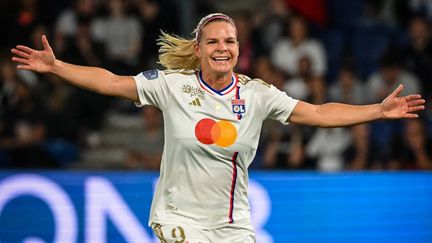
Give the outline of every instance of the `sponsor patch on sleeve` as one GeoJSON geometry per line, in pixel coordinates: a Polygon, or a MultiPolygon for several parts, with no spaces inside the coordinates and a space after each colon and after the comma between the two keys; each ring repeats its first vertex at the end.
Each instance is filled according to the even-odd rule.
{"type": "Polygon", "coordinates": [[[158,71],[156,69],[152,69],[152,70],[143,71],[143,75],[149,80],[152,80],[158,78],[158,71]]]}

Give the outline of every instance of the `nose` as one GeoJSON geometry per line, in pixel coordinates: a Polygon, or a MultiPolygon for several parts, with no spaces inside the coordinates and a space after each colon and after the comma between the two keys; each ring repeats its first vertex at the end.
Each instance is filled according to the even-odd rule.
{"type": "Polygon", "coordinates": [[[219,42],[218,46],[217,47],[217,51],[219,52],[223,52],[227,50],[227,46],[226,43],[222,42],[219,42]]]}

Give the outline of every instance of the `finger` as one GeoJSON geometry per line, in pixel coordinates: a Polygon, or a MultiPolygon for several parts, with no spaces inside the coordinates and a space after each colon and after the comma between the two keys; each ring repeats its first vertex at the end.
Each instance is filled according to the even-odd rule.
{"type": "Polygon", "coordinates": [[[418,99],[420,100],[416,100],[408,102],[408,106],[415,106],[425,104],[425,100],[423,99],[418,99]]]}
{"type": "Polygon", "coordinates": [[[26,53],[17,49],[13,48],[12,50],[11,48],[11,52],[16,55],[24,58],[28,58],[29,56],[30,55],[26,53]]]}
{"type": "Polygon", "coordinates": [[[17,69],[24,70],[32,70],[32,68],[28,65],[19,65],[18,64],[17,69]]]}
{"type": "Polygon", "coordinates": [[[406,101],[414,100],[416,99],[420,99],[421,97],[421,95],[417,94],[412,94],[414,95],[409,95],[404,97],[406,101]]]}
{"type": "Polygon", "coordinates": [[[34,50],[26,46],[18,45],[17,44],[16,49],[17,49],[29,54],[31,54],[34,50]]]}
{"type": "Polygon", "coordinates": [[[12,57],[12,61],[21,63],[25,64],[29,64],[29,63],[28,59],[16,57],[12,57]]]}
{"type": "Polygon", "coordinates": [[[403,90],[403,86],[401,83],[392,93],[390,96],[394,97],[398,97],[402,90],[403,90]]]}
{"type": "Polygon", "coordinates": [[[51,50],[51,48],[47,39],[46,35],[42,35],[42,43],[44,47],[45,50],[51,50]]]}
{"type": "Polygon", "coordinates": [[[410,113],[422,110],[426,109],[425,108],[425,106],[421,105],[422,106],[417,106],[411,107],[407,109],[407,112],[410,113]]]}
{"type": "Polygon", "coordinates": [[[412,114],[408,113],[403,117],[406,118],[418,118],[419,117],[418,114],[412,114]]]}

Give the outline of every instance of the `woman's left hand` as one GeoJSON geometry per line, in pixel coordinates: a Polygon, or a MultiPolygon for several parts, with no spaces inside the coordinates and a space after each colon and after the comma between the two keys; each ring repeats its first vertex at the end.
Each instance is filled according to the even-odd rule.
{"type": "Polygon", "coordinates": [[[384,119],[388,119],[411,118],[418,118],[418,114],[413,113],[425,109],[425,100],[421,98],[421,95],[417,94],[413,94],[401,97],[399,95],[403,89],[403,85],[399,85],[381,104],[382,111],[382,115],[384,119]]]}

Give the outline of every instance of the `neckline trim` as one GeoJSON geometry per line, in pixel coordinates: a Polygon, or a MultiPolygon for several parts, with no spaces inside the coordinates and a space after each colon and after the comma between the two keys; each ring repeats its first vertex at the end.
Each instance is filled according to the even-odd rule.
{"type": "Polygon", "coordinates": [[[222,96],[227,94],[234,90],[236,86],[238,81],[237,76],[233,74],[232,77],[230,84],[220,90],[217,90],[213,88],[207,83],[206,83],[202,77],[202,73],[201,70],[197,72],[197,77],[200,85],[203,89],[212,94],[216,94],[222,96]]]}

